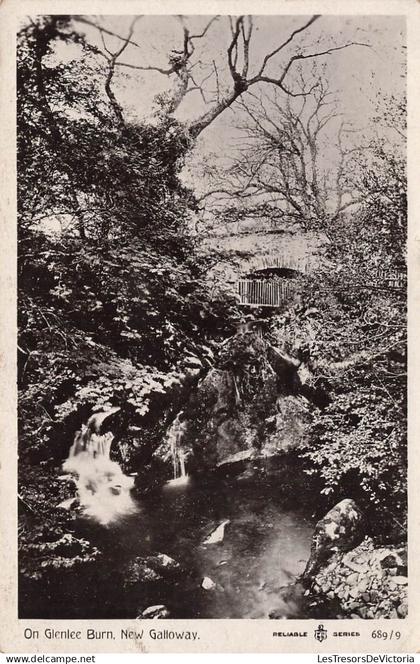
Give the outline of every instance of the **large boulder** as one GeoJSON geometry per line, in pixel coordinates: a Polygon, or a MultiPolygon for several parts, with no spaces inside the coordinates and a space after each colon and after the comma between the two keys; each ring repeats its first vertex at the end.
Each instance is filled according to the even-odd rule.
{"type": "Polygon", "coordinates": [[[343,552],[351,550],[360,544],[366,535],[366,522],[363,514],[352,499],[344,499],[337,504],[316,524],[312,540],[310,557],[303,574],[303,579],[310,582],[324,564],[325,565],[333,554],[339,551],[343,552]]]}
{"type": "Polygon", "coordinates": [[[215,369],[210,371],[199,385],[191,409],[194,422],[191,432],[192,446],[195,466],[199,470],[214,468],[222,463],[228,458],[245,450],[253,449],[256,437],[256,429],[250,420],[247,410],[248,405],[240,391],[240,381],[232,369],[215,369]]]}
{"type": "Polygon", "coordinates": [[[297,384],[293,377],[300,363],[272,346],[260,333],[246,331],[236,335],[223,344],[216,366],[200,382],[187,410],[192,425],[189,432],[196,470],[205,470],[226,464],[228,460],[235,458],[242,459],[245,452],[250,460],[273,454],[299,445],[304,437],[304,430],[308,415],[307,403],[293,394],[297,384]]]}
{"type": "MultiPolygon", "coordinates": [[[[221,344],[215,364],[199,382],[182,411],[182,435],[173,436],[180,413],[168,428],[161,444],[155,450],[153,459],[161,462],[170,473],[174,454],[172,441],[176,438],[178,447],[182,450],[186,464],[187,473],[210,471],[222,466],[240,465],[290,450],[307,443],[307,427],[310,417],[310,405],[307,399],[298,393],[300,383],[296,375],[301,362],[282,350],[273,346],[261,330],[249,329],[245,324],[244,329],[221,344]]],[[[144,482],[137,480],[139,486],[144,482]]]]}
{"type": "Polygon", "coordinates": [[[308,443],[308,425],[310,421],[310,406],[308,400],[304,397],[292,395],[281,395],[277,398],[276,407],[276,414],[266,419],[266,430],[267,432],[263,446],[262,451],[266,456],[270,456],[279,452],[284,452],[304,446],[308,443]]]}

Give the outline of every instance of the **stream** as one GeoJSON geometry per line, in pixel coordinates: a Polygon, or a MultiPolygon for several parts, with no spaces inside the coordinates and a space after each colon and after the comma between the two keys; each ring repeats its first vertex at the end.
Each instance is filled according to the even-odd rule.
{"type": "Polygon", "coordinates": [[[27,617],[46,618],[136,618],[150,606],[165,605],[171,618],[267,618],[273,610],[279,618],[305,617],[306,611],[302,587],[295,582],[304,569],[309,555],[313,526],[307,517],[308,509],[297,492],[299,480],[284,460],[273,458],[231,467],[223,472],[189,477],[185,470],[184,454],[180,444],[179,426],[174,427],[171,445],[175,478],[145,496],[135,495],[133,477],[125,476],[117,462],[110,459],[110,450],[113,437],[110,433],[99,435],[92,432],[92,423],[110,416],[103,414],[94,416],[77,435],[62,469],[75,480],[81,509],[74,523],[74,536],[87,540],[101,552],[100,558],[91,564],[77,565],[47,582],[43,590],[32,595],[27,617]],[[170,565],[155,569],[157,553],[170,565]]]}
{"type": "Polygon", "coordinates": [[[51,581],[42,593],[33,596],[25,611],[26,617],[48,618],[135,618],[149,606],[163,604],[169,608],[171,618],[266,618],[273,609],[279,610],[281,617],[306,617],[301,594],[296,595],[291,584],[303,570],[308,558],[313,525],[305,518],[305,509],[299,508],[297,499],[287,500],[279,488],[279,478],[274,475],[250,480],[209,478],[205,483],[200,479],[166,485],[159,491],[142,498],[134,498],[128,513],[104,526],[88,515],[78,517],[75,526],[75,535],[87,539],[104,553],[101,560],[89,566],[81,566],[70,574],[63,575],[61,582],[51,581]],[[165,553],[181,564],[183,570],[174,578],[127,588],[123,569],[136,557],[165,553]],[[204,545],[205,540],[226,520],[223,541],[204,545]],[[203,578],[208,578],[216,586],[207,590],[202,587],[203,578]],[[281,600],[283,586],[290,586],[281,600]]]}

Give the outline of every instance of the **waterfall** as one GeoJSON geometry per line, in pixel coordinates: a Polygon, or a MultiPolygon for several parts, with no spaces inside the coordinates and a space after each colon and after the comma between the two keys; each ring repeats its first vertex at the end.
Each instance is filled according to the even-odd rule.
{"type": "Polygon", "coordinates": [[[67,460],[63,463],[63,470],[74,475],[81,507],[84,514],[93,518],[103,524],[108,524],[127,514],[134,512],[136,507],[131,495],[130,491],[134,484],[134,478],[126,476],[122,471],[118,463],[110,459],[111,445],[114,437],[111,432],[100,434],[100,429],[105,420],[119,409],[113,409],[104,413],[96,414],[77,432],[67,460]]]}
{"type": "Polygon", "coordinates": [[[183,440],[187,423],[183,411],[180,411],[174,420],[167,433],[167,438],[169,443],[170,451],[172,457],[173,475],[173,479],[168,483],[171,484],[182,485],[187,483],[189,478],[186,472],[186,455],[182,445],[183,440]]]}
{"type": "Polygon", "coordinates": [[[179,449],[178,453],[180,469],[180,477],[186,477],[185,464],[185,456],[184,452],[180,449],[179,449]]]}

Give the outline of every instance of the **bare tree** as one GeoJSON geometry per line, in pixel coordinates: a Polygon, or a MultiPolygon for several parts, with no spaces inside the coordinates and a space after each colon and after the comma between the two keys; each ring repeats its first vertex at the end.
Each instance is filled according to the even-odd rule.
{"type": "Polygon", "coordinates": [[[169,99],[166,110],[168,114],[174,114],[189,93],[198,91],[208,108],[201,116],[188,124],[188,131],[194,139],[222,113],[247,91],[259,84],[270,84],[287,96],[294,97],[306,96],[311,90],[295,91],[289,86],[288,77],[298,62],[323,57],[353,45],[368,46],[359,42],[350,42],[339,45],[310,50],[306,47],[297,48],[293,55],[288,54],[284,62],[280,62],[279,58],[290,44],[294,44],[300,35],[307,32],[321,16],[313,15],[299,27],[292,31],[286,39],[263,57],[262,62],[251,65],[251,45],[254,33],[254,24],[252,16],[225,17],[215,16],[209,20],[201,32],[196,33],[191,30],[184,16],[173,17],[179,22],[182,32],[179,48],[168,53],[168,63],[166,67],[148,64],[123,61],[121,57],[128,45],[133,48],[141,49],[140,44],[133,39],[134,21],[126,36],[119,35],[86,16],[76,16],[75,20],[95,27],[99,32],[105,50],[99,50],[109,63],[109,74],[107,84],[107,92],[119,120],[123,121],[121,110],[109,86],[116,67],[147,72],[156,72],[175,81],[173,91],[169,99]],[[230,37],[225,47],[225,69],[228,73],[230,84],[226,86],[221,84],[221,74],[215,60],[208,61],[203,68],[203,62],[195,56],[197,42],[205,37],[215,24],[223,20],[228,20],[230,37]],[[122,40],[122,47],[114,52],[110,51],[104,42],[107,34],[122,40]],[[274,68],[269,66],[273,64],[278,71],[276,75],[269,72],[274,68]],[[196,74],[197,70],[205,74],[199,79],[196,74]]]}
{"type": "Polygon", "coordinates": [[[240,146],[227,169],[213,180],[213,185],[200,199],[208,206],[229,206],[233,200],[245,202],[245,214],[250,207],[254,215],[259,210],[261,216],[273,215],[299,224],[306,230],[333,220],[342,212],[360,200],[351,164],[355,156],[368,146],[350,146],[348,138],[352,131],[351,127],[343,121],[338,110],[338,101],[330,90],[327,81],[315,72],[309,94],[303,94],[308,86],[301,71],[295,86],[303,92],[299,99],[288,97],[284,99],[276,89],[269,95],[255,95],[249,92],[238,104],[242,111],[239,115],[240,146]]]}

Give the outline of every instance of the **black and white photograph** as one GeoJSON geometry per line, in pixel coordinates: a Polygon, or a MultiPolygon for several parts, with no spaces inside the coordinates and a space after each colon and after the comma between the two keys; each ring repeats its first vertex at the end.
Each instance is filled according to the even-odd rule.
{"type": "Polygon", "coordinates": [[[392,619],[393,634],[401,634],[410,613],[407,552],[407,16],[394,14],[292,14],[259,14],[256,2],[254,14],[24,14],[16,22],[18,380],[18,618],[51,620],[142,620],[267,619],[271,633],[287,633],[288,620],[312,620],[310,638],[323,642],[331,619],[362,621],[392,619]]]}

